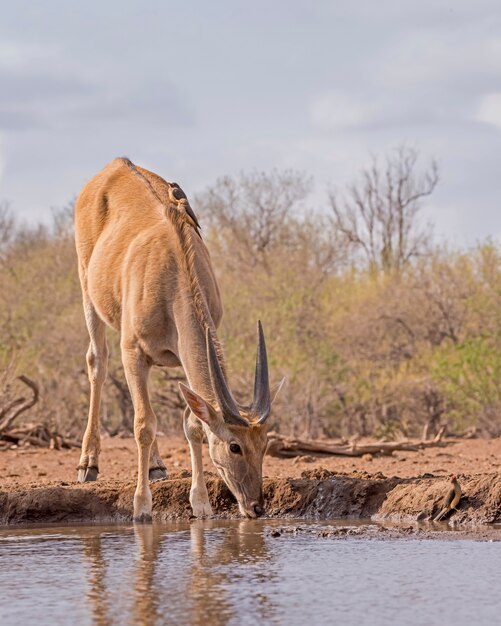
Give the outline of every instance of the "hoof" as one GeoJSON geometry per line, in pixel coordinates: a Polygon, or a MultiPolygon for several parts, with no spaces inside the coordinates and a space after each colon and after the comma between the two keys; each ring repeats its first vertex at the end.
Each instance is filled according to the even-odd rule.
{"type": "Polygon", "coordinates": [[[213,517],[213,513],[211,505],[208,503],[204,504],[192,505],[192,509],[193,517],[200,519],[204,519],[213,517]]]}
{"type": "Polygon", "coordinates": [[[87,482],[96,481],[98,476],[98,469],[94,467],[89,467],[85,469],[79,469],[77,478],[78,482],[82,483],[87,482]]]}
{"type": "Polygon", "coordinates": [[[147,524],[152,523],[152,517],[150,514],[142,513],[142,514],[138,516],[134,516],[133,521],[137,524],[147,524]]]}
{"type": "Polygon", "coordinates": [[[167,470],[164,468],[155,468],[149,470],[149,480],[152,481],[162,480],[167,478],[168,477],[167,470]]]}

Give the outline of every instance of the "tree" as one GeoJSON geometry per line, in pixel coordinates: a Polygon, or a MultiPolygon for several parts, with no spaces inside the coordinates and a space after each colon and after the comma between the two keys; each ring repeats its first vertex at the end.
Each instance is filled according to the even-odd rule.
{"type": "Polygon", "coordinates": [[[197,205],[201,206],[203,221],[207,221],[221,236],[221,242],[226,239],[232,243],[230,253],[234,260],[248,266],[262,265],[267,266],[267,257],[270,250],[288,236],[287,221],[298,213],[298,208],[311,191],[312,180],[301,173],[290,170],[282,171],[274,170],[270,173],[254,172],[247,174],[242,173],[238,178],[226,177],[219,179],[215,185],[197,199],[197,205]]]}
{"type": "Polygon", "coordinates": [[[436,162],[432,161],[426,170],[421,174],[417,173],[418,151],[401,145],[386,157],[384,167],[381,166],[377,157],[373,157],[371,167],[362,170],[360,179],[349,186],[346,193],[339,200],[335,193],[330,193],[330,201],[334,216],[334,227],[341,233],[356,255],[361,254],[371,270],[380,270],[384,272],[399,271],[414,257],[421,255],[427,250],[431,237],[430,226],[421,227],[418,220],[422,200],[433,192],[438,182],[438,170],[436,162]]]}
{"type": "Polygon", "coordinates": [[[3,253],[13,239],[15,231],[15,221],[9,206],[6,202],[1,202],[0,205],[0,262],[2,259],[3,253]]]}

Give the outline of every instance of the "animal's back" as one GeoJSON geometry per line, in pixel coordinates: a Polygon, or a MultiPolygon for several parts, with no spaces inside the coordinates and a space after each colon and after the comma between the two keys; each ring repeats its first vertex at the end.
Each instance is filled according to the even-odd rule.
{"type": "Polygon", "coordinates": [[[138,334],[144,334],[146,327],[162,328],[169,325],[172,318],[172,305],[176,292],[190,292],[195,278],[214,323],[218,325],[222,315],[222,309],[219,292],[207,249],[198,233],[198,221],[180,187],[174,183],[168,183],[159,176],[131,163],[128,159],[115,159],[88,182],[78,198],[75,209],[75,234],[81,283],[84,296],[92,305],[102,320],[118,330],[125,324],[134,327],[138,334]]]}
{"type": "Polygon", "coordinates": [[[75,208],[75,235],[80,277],[83,291],[103,320],[115,328],[120,329],[124,299],[132,272],[137,283],[158,283],[158,274],[165,271],[171,257],[168,251],[177,245],[177,238],[173,236],[174,226],[165,216],[166,207],[159,193],[167,183],[157,176],[155,191],[145,174],[152,174],[145,170],[141,171],[127,159],[121,158],[114,160],[97,174],[86,184],[78,198],[75,208]]]}
{"type": "Polygon", "coordinates": [[[82,189],[75,206],[75,238],[80,265],[85,269],[88,265],[90,258],[99,238],[105,235],[116,241],[124,248],[139,232],[165,222],[161,204],[146,184],[141,174],[129,160],[124,158],[116,158],[93,177],[82,189]]]}

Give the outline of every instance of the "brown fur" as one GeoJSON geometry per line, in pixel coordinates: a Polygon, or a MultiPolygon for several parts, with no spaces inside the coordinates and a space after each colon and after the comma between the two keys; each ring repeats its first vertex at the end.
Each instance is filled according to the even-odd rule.
{"type": "Polygon", "coordinates": [[[86,184],[77,201],[75,209],[75,233],[85,316],[90,337],[87,359],[91,390],[89,419],[83,442],[79,470],[79,481],[96,478],[100,448],[98,419],[101,391],[106,374],[108,352],[105,335],[105,323],[121,332],[122,359],[135,410],[134,428],[138,451],[138,482],[134,503],[134,514],[137,519],[149,519],[151,515],[151,494],[148,482],[148,471],[154,476],[167,475],[156,444],[156,418],[150,404],[147,385],[149,370],[153,364],[164,366],[183,366],[191,389],[211,414],[207,421],[193,411],[185,416],[185,429],[192,456],[193,478],[191,500],[195,515],[211,514],[201,464],[201,446],[203,429],[208,439],[211,457],[238,500],[242,513],[254,518],[256,505],[262,503],[261,488],[262,459],[266,445],[265,426],[237,427],[227,424],[218,411],[207,365],[205,333],[208,327],[223,367],[223,355],[216,331],[222,316],[221,298],[208,253],[200,235],[198,220],[179,186],[131,163],[128,159],[120,158],[113,161],[86,184]],[[242,455],[234,455],[228,450],[231,441],[241,445],[242,455]]]}

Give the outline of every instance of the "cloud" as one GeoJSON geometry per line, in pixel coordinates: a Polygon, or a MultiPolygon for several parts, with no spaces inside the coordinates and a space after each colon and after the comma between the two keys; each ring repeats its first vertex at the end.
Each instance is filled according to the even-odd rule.
{"type": "Polygon", "coordinates": [[[345,93],[327,92],[314,96],[310,104],[310,121],[313,128],[321,132],[354,131],[378,131],[384,129],[405,128],[442,123],[449,124],[456,120],[464,118],[464,112],[457,105],[439,97],[427,101],[412,94],[383,91],[370,95],[356,92],[352,93],[345,93]]]}
{"type": "MultiPolygon", "coordinates": [[[[389,29],[387,38],[360,58],[353,60],[349,71],[337,75],[335,89],[326,89],[315,94],[310,98],[309,117],[313,129],[323,132],[336,132],[340,130],[365,131],[399,127],[405,129],[427,126],[469,124],[500,119],[498,103],[492,93],[501,93],[501,37],[491,27],[491,23],[481,14],[471,16],[468,8],[460,6],[454,22],[439,20],[418,24],[414,29],[407,23],[398,29],[389,29]]],[[[386,9],[394,4],[386,1],[386,9]]]]}
{"type": "Polygon", "coordinates": [[[442,179],[432,202],[439,228],[456,236],[461,230],[471,238],[500,230],[497,192],[499,127],[498,96],[501,92],[501,6],[497,0],[423,1],[411,4],[395,0],[347,2],[292,0],[285,20],[281,6],[261,1],[240,12],[227,0],[216,8],[200,2],[179,4],[174,11],[158,1],[148,9],[135,3],[117,1],[77,5],[50,0],[25,12],[20,3],[10,3],[3,12],[0,28],[0,125],[7,162],[1,194],[27,213],[65,202],[98,167],[117,154],[125,154],[170,178],[178,178],[188,192],[205,187],[219,175],[252,168],[295,167],[316,176],[319,206],[323,206],[326,185],[344,186],[367,161],[369,153],[382,154],[403,140],[419,148],[424,160],[437,157],[442,179]]]}
{"type": "Polygon", "coordinates": [[[366,22],[373,31],[386,27],[397,27],[400,32],[405,33],[417,29],[444,26],[449,29],[463,28],[470,25],[484,15],[488,15],[490,24],[499,9],[499,0],[478,0],[474,3],[469,0],[457,0],[453,2],[440,0],[422,0],[418,3],[403,2],[399,0],[381,0],[377,3],[372,0],[360,0],[356,2],[332,2],[332,0],[320,0],[314,4],[313,9],[325,20],[336,19],[345,22],[352,20],[358,23],[366,22]]]}
{"type": "Polygon", "coordinates": [[[314,127],[320,130],[333,130],[345,128],[359,128],[372,123],[377,119],[378,115],[377,105],[363,98],[337,92],[327,92],[314,96],[310,105],[310,118],[314,127]]]}
{"type": "Polygon", "coordinates": [[[42,44],[35,42],[11,40],[4,39],[0,41],[0,71],[5,72],[20,72],[43,66],[58,60],[62,51],[60,46],[56,44],[42,44]]]}
{"type": "Polygon", "coordinates": [[[481,99],[480,99],[476,113],[476,119],[482,122],[490,124],[500,129],[501,129],[501,92],[497,92],[484,95],[481,99]]]}
{"type": "Polygon", "coordinates": [[[7,131],[29,130],[54,127],[66,115],[71,115],[72,109],[72,103],[84,103],[86,98],[92,95],[96,96],[96,89],[91,86],[71,77],[45,75],[27,70],[19,73],[10,71],[4,72],[0,71],[0,90],[2,97],[0,104],[0,127],[7,131]]]}
{"type": "Polygon", "coordinates": [[[165,127],[194,125],[194,113],[165,74],[150,76],[139,67],[126,74],[112,71],[109,67],[95,65],[90,73],[87,61],[81,67],[75,60],[69,61],[62,48],[55,46],[42,46],[34,44],[3,42],[0,46],[0,128],[7,132],[40,129],[52,130],[73,128],[78,126],[127,124],[138,126],[160,125],[165,127]]]}
{"type": "MultiPolygon", "coordinates": [[[[3,146],[3,138],[1,134],[0,135],[0,183],[1,185],[3,179],[5,168],[5,160],[3,146]]],[[[0,198],[1,202],[2,198],[0,198]]]]}
{"type": "Polygon", "coordinates": [[[187,104],[168,80],[159,78],[155,81],[144,80],[140,83],[103,85],[83,105],[76,113],[82,121],[134,124],[147,126],[156,125],[167,127],[175,126],[188,127],[193,126],[195,122],[195,114],[191,107],[187,104]]]}
{"type": "Polygon", "coordinates": [[[450,30],[437,27],[409,34],[393,46],[386,48],[380,58],[372,61],[371,68],[374,84],[389,88],[411,89],[417,92],[427,87],[442,91],[457,92],[467,96],[493,84],[501,86],[501,37],[492,35],[487,24],[481,23],[467,30],[459,29],[450,30]]]}

